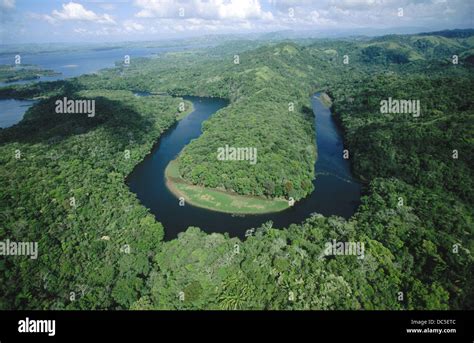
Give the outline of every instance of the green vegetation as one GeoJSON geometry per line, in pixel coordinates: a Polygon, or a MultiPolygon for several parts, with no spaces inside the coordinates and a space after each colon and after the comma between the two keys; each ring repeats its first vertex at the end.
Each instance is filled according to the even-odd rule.
{"type": "Polygon", "coordinates": [[[0,97],[36,97],[44,99],[29,110],[20,124],[0,132],[0,182],[1,240],[39,241],[40,253],[37,261],[8,257],[0,260],[0,308],[21,309],[457,309],[474,309],[473,238],[473,99],[472,31],[435,35],[386,36],[366,41],[318,40],[304,46],[286,42],[239,51],[240,46],[186,53],[139,61],[128,68],[118,68],[72,80],[0,89],[0,97]],[[201,186],[230,189],[242,194],[263,195],[270,198],[293,196],[299,200],[312,191],[313,166],[316,155],[309,96],[315,90],[327,91],[333,101],[333,110],[344,131],[346,145],[355,174],[366,182],[367,189],[357,213],[351,219],[313,215],[300,224],[276,229],[270,222],[263,225],[243,241],[220,234],[207,234],[193,227],[169,242],[162,242],[163,229],[125,186],[124,178],[149,151],[162,132],[176,121],[179,100],[168,96],[134,97],[129,89],[180,95],[204,95],[228,98],[232,103],[205,123],[202,135],[188,146],[179,157],[179,177],[201,186]],[[96,98],[98,115],[94,118],[62,115],[60,120],[52,110],[56,96],[96,98]],[[215,161],[216,147],[226,145],[257,146],[260,159],[255,166],[240,164],[238,169],[215,161]],[[419,99],[422,106],[421,117],[379,113],[380,101],[388,98],[419,99]],[[324,256],[324,245],[332,240],[364,242],[366,256],[324,256]],[[460,55],[459,65],[451,64],[452,54],[460,55]],[[296,111],[288,113],[288,102],[294,102],[296,111]],[[240,65],[233,64],[234,54],[240,54],[240,65]],[[343,64],[344,55],[350,56],[350,64],[343,64]],[[123,156],[127,148],[131,152],[129,160],[123,156]],[[21,151],[21,159],[14,158],[17,150],[21,151]]]}
{"type": "Polygon", "coordinates": [[[222,188],[242,195],[263,196],[271,198],[292,197],[297,200],[306,196],[313,190],[314,164],[316,158],[313,123],[314,119],[309,100],[311,92],[310,67],[297,52],[304,49],[292,44],[260,48],[251,53],[246,51],[240,55],[240,64],[234,64],[233,55],[228,53],[200,60],[188,53],[172,54],[159,59],[145,60],[121,71],[125,75],[117,81],[116,71],[105,73],[99,77],[92,76],[82,77],[79,81],[82,87],[129,88],[154,92],[165,91],[170,94],[208,96],[226,98],[231,101],[230,105],[217,113],[203,125],[203,134],[187,146],[179,156],[181,176],[190,183],[211,188],[222,188]],[[235,166],[216,160],[217,149],[226,145],[257,148],[259,161],[254,165],[240,162],[238,170],[235,166]]]}
{"type": "Polygon", "coordinates": [[[179,111],[179,112],[176,117],[177,120],[179,121],[183,119],[193,112],[194,110],[194,108],[192,102],[188,101],[184,101],[184,111],[179,111]]]}
{"type": "Polygon", "coordinates": [[[39,78],[42,76],[54,76],[60,74],[52,70],[42,69],[36,66],[30,65],[13,66],[11,65],[0,65],[0,82],[11,82],[25,80],[34,80],[39,78]]]}
{"type": "Polygon", "coordinates": [[[78,308],[82,309],[113,308],[118,306],[114,299],[124,299],[136,297],[144,291],[144,280],[150,272],[151,258],[147,252],[156,249],[163,236],[163,228],[129,190],[124,181],[135,165],[145,157],[162,132],[176,121],[180,99],[167,96],[153,96],[138,98],[128,91],[86,91],[64,94],[69,98],[96,98],[96,116],[55,114],[55,97],[42,101],[27,112],[23,121],[10,129],[0,131],[1,227],[0,238],[21,241],[38,241],[40,248],[38,260],[25,260],[21,258],[1,258],[0,265],[2,275],[0,308],[78,308]],[[71,291],[81,301],[71,302],[71,291]],[[22,155],[17,160],[16,151],[22,155]]]}
{"type": "Polygon", "coordinates": [[[288,201],[281,199],[267,199],[259,197],[242,196],[237,194],[229,193],[228,191],[208,188],[193,185],[183,180],[179,173],[178,161],[175,160],[169,163],[166,169],[165,174],[167,180],[166,183],[171,192],[178,197],[182,197],[191,205],[222,212],[238,214],[254,214],[280,211],[289,207],[288,201]]]}

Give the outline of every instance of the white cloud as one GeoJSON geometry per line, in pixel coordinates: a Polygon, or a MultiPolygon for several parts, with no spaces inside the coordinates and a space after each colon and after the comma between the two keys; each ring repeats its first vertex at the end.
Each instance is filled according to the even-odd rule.
{"type": "Polygon", "coordinates": [[[145,28],[142,24],[132,21],[128,20],[123,23],[123,24],[125,31],[129,32],[144,31],[145,29],[145,28]]]}
{"type": "Polygon", "coordinates": [[[185,2],[175,2],[168,0],[135,0],[135,5],[140,8],[140,12],[136,13],[136,17],[143,18],[176,18],[181,16],[185,18],[225,19],[257,19],[270,20],[274,18],[270,11],[264,11],[261,6],[259,0],[192,0],[185,2]]]}
{"type": "Polygon", "coordinates": [[[334,25],[337,23],[336,22],[332,20],[325,17],[327,15],[327,11],[321,11],[313,10],[315,11],[311,11],[310,14],[311,21],[315,23],[316,24],[325,26],[328,25],[334,25]]]}
{"type": "Polygon", "coordinates": [[[0,8],[5,9],[11,9],[15,8],[15,0],[0,0],[0,8]]]}
{"type": "MultiPolygon", "coordinates": [[[[63,23],[67,21],[74,25],[65,25],[64,33],[90,38],[94,36],[108,36],[112,39],[121,39],[126,36],[141,37],[181,36],[186,33],[203,34],[215,32],[222,33],[266,32],[282,30],[344,30],[367,27],[378,28],[412,26],[435,26],[442,21],[447,24],[454,23],[465,23],[472,10],[471,0],[249,0],[114,0],[113,5],[109,7],[109,0],[88,0],[79,5],[78,0],[67,0],[62,6],[47,14],[33,14],[27,13],[27,17],[40,19],[55,24],[63,23]],[[405,15],[401,19],[397,14],[398,7],[403,7],[405,15]],[[180,8],[185,12],[180,17],[180,8]],[[293,15],[288,12],[291,6],[293,15]],[[79,27],[73,30],[70,26],[79,27]]],[[[5,6],[6,2],[14,4],[14,0],[0,0],[0,6],[5,6]]]]}
{"type": "Polygon", "coordinates": [[[114,19],[108,14],[99,15],[92,11],[85,8],[81,4],[71,2],[62,5],[62,10],[53,10],[51,15],[44,15],[43,18],[44,19],[51,23],[55,23],[58,21],[81,21],[94,22],[100,24],[110,24],[115,25],[116,23],[114,19]]]}
{"type": "Polygon", "coordinates": [[[81,28],[76,28],[73,30],[75,33],[84,34],[88,33],[88,30],[81,28]]]}
{"type": "Polygon", "coordinates": [[[381,0],[331,0],[331,4],[340,8],[352,9],[357,10],[368,9],[375,6],[386,3],[387,3],[391,1],[381,0]]]}
{"type": "Polygon", "coordinates": [[[103,27],[99,29],[91,29],[91,30],[83,28],[77,28],[73,29],[73,32],[80,35],[86,36],[108,36],[112,35],[123,34],[123,30],[120,29],[115,26],[112,27],[110,26],[106,27],[103,27]]]}

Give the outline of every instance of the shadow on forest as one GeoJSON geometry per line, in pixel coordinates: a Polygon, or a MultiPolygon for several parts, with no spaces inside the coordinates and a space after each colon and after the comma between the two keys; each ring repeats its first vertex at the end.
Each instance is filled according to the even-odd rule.
{"type": "Polygon", "coordinates": [[[124,136],[125,130],[129,132],[133,131],[133,139],[140,144],[143,136],[154,124],[152,120],[143,116],[134,108],[124,102],[103,97],[78,97],[73,93],[64,93],[60,95],[42,100],[28,109],[22,121],[11,127],[4,129],[0,129],[0,144],[15,142],[33,144],[37,143],[54,144],[75,135],[83,134],[100,127],[106,130],[109,137],[119,142],[129,138],[124,136]],[[95,99],[95,117],[88,117],[87,113],[81,114],[72,114],[56,113],[55,101],[64,97],[71,99],[95,99]]]}

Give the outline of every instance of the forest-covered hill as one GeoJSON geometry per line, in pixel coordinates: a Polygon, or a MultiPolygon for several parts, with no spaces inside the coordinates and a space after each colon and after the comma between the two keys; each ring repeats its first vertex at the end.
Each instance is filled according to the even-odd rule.
{"type": "Polygon", "coordinates": [[[1,222],[0,239],[39,240],[42,252],[37,261],[1,259],[0,308],[124,309],[473,309],[473,271],[473,102],[472,36],[422,35],[376,37],[372,40],[319,40],[303,45],[292,42],[257,44],[256,49],[229,44],[208,50],[174,53],[70,80],[0,89],[0,97],[41,98],[19,125],[0,131],[1,222]],[[231,103],[204,124],[204,133],[180,154],[182,176],[191,182],[210,187],[222,187],[246,194],[302,198],[311,192],[316,154],[309,97],[316,90],[326,91],[333,99],[333,110],[344,131],[345,142],[355,174],[366,183],[366,192],[358,211],[351,219],[313,215],[302,224],[276,229],[268,222],[244,241],[191,228],[176,239],[163,243],[163,229],[125,186],[124,179],[151,148],[163,131],[175,122],[179,98],[155,95],[139,102],[129,90],[224,97],[231,103]],[[57,120],[51,110],[55,99],[64,96],[95,98],[103,114],[89,121],[77,117],[57,120]],[[259,147],[259,164],[234,167],[215,162],[216,147],[227,143],[259,147]],[[421,116],[380,114],[380,101],[388,98],[418,99],[422,105],[421,116]],[[365,242],[365,259],[352,256],[323,257],[324,244],[332,240],[365,242]],[[288,111],[289,101],[295,104],[295,112],[288,111]],[[459,56],[459,64],[452,64],[453,55],[459,56]],[[131,158],[124,158],[124,150],[130,150],[131,158]]]}

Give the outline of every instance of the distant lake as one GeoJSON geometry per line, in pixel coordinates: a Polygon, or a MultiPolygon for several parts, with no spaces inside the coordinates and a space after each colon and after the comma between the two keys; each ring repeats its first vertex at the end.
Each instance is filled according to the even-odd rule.
{"type": "MultiPolygon", "coordinates": [[[[137,47],[125,48],[77,50],[78,51],[60,51],[41,53],[21,54],[21,64],[33,64],[45,69],[49,69],[61,73],[61,75],[49,76],[43,76],[38,79],[10,82],[9,83],[1,82],[0,87],[16,84],[23,84],[41,81],[53,81],[93,73],[105,68],[111,68],[115,66],[115,62],[123,62],[125,54],[130,56],[130,63],[133,63],[133,58],[144,57],[150,57],[164,52],[185,50],[190,48],[190,46],[182,46],[178,47],[139,48],[137,47]]],[[[14,64],[16,54],[12,53],[11,55],[4,55],[0,57],[0,64],[6,64],[10,65],[14,64]]]]}
{"type": "MultiPolygon", "coordinates": [[[[11,82],[8,83],[0,82],[0,87],[16,84],[24,84],[42,81],[52,81],[79,76],[85,74],[93,73],[105,68],[110,68],[114,67],[116,61],[123,61],[125,55],[129,55],[132,64],[134,58],[143,57],[150,57],[154,55],[170,51],[178,51],[191,48],[191,46],[183,46],[179,47],[143,48],[122,48],[68,51],[63,51],[44,53],[21,54],[21,60],[22,64],[33,64],[45,69],[49,69],[62,73],[61,75],[49,76],[43,76],[37,79],[11,82]]],[[[5,128],[13,125],[21,121],[25,112],[35,102],[30,100],[0,100],[0,127],[5,128]]],[[[12,53],[11,55],[4,55],[0,56],[0,64],[14,64],[16,54],[12,53]]]]}
{"type": "Polygon", "coordinates": [[[6,128],[14,125],[21,121],[25,113],[36,101],[32,100],[23,100],[8,99],[4,100],[0,100],[0,128],[6,128]]]}
{"type": "Polygon", "coordinates": [[[292,207],[284,211],[270,214],[237,216],[208,210],[187,204],[183,207],[179,206],[178,200],[166,187],[164,171],[167,166],[191,140],[200,136],[202,123],[218,110],[227,105],[225,101],[220,99],[191,97],[184,97],[193,102],[194,111],[163,134],[149,156],[137,166],[127,180],[129,187],[138,197],[144,206],[148,207],[165,229],[165,239],[172,239],[191,226],[196,226],[207,232],[219,232],[243,238],[247,229],[260,227],[264,222],[272,220],[275,228],[282,228],[294,223],[300,223],[313,213],[319,213],[327,216],[336,215],[348,218],[354,213],[360,202],[361,186],[352,176],[349,162],[343,159],[343,144],[341,134],[332,117],[330,110],[323,105],[317,96],[311,98],[316,124],[316,137],[318,149],[318,159],[316,163],[316,177],[313,182],[315,189],[310,196],[298,202],[292,207]]]}

